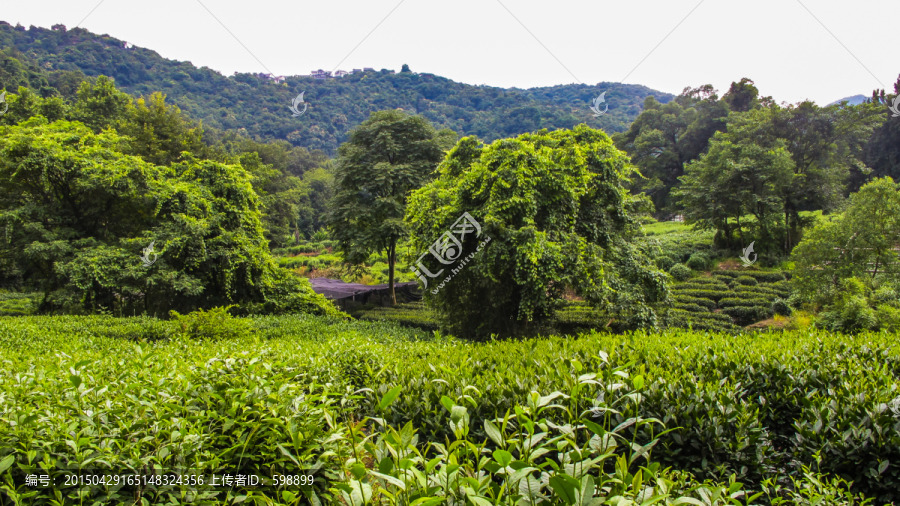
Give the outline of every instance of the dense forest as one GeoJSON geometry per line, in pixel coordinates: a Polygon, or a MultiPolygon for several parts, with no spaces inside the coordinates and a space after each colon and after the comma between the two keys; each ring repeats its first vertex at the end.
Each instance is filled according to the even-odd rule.
{"type": "Polygon", "coordinates": [[[226,77],[213,70],[163,58],[153,50],[125,46],[125,41],[79,29],[68,30],[62,25],[55,25],[53,29],[14,27],[0,21],[0,48],[8,51],[0,65],[0,81],[9,91],[26,82],[36,89],[50,84],[64,94],[74,92],[78,76],[96,77],[102,75],[114,78],[119,88],[135,96],[158,92],[207,127],[240,131],[257,140],[287,140],[295,146],[322,150],[332,155],[346,139],[350,129],[378,110],[399,108],[420,114],[439,127],[452,129],[462,135],[475,135],[489,141],[539,129],[570,128],[582,122],[610,132],[623,131],[640,112],[645,98],[652,95],[665,104],[673,96],[641,86],[610,83],[553,86],[526,90],[467,85],[438,76],[411,72],[391,73],[385,70],[351,74],[340,78],[323,80],[289,75],[281,84],[255,74],[240,74],[226,77]],[[288,107],[301,91],[309,107],[302,117],[292,119],[288,107]],[[593,99],[606,90],[607,113],[595,118],[588,107],[593,99]]]}

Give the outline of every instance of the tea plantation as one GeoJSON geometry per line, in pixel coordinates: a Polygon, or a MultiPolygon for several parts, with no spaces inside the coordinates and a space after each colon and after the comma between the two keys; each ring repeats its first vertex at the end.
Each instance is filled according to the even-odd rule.
{"type": "MultiPolygon", "coordinates": [[[[307,316],[232,318],[212,312],[165,321],[147,318],[25,316],[0,318],[0,504],[476,504],[886,504],[900,499],[900,355],[895,334],[871,333],[849,336],[814,331],[734,335],[695,330],[672,330],[662,333],[599,334],[472,343],[394,324],[307,316]],[[267,481],[256,487],[193,487],[182,484],[118,485],[87,483],[65,486],[64,473],[147,473],[154,469],[263,476],[267,481]],[[313,475],[310,487],[274,481],[279,475],[313,475]],[[28,474],[57,477],[50,487],[25,487],[28,474]]],[[[754,278],[756,286],[721,275],[677,290],[677,298],[705,309],[757,307],[729,303],[730,292],[779,295],[779,281],[754,278]]]]}

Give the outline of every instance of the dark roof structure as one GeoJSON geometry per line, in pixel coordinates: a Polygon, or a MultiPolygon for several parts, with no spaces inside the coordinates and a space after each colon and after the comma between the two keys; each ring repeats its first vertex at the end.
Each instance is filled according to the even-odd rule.
{"type": "MultiPolygon", "coordinates": [[[[366,303],[370,296],[382,296],[387,295],[389,287],[387,284],[371,285],[365,285],[354,283],[346,283],[340,280],[323,278],[313,278],[309,280],[315,292],[324,295],[326,298],[334,300],[349,300],[366,303]]],[[[407,282],[403,283],[395,283],[395,292],[406,292],[414,290],[417,284],[416,282],[407,282]]]]}

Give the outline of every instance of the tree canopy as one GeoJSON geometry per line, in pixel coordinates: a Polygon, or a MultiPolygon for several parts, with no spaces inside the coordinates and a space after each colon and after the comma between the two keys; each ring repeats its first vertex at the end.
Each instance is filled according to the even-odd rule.
{"type": "Polygon", "coordinates": [[[97,134],[81,123],[62,120],[51,123],[38,115],[15,126],[0,126],[0,218],[6,230],[0,251],[6,276],[43,293],[42,310],[95,311],[102,308],[122,315],[137,312],[164,314],[170,309],[209,307],[237,302],[245,312],[276,312],[299,311],[338,314],[329,302],[312,292],[310,285],[277,267],[269,252],[261,220],[260,201],[251,184],[251,174],[241,167],[188,157],[165,168],[123,152],[130,140],[109,129],[97,134]]]}
{"type": "Polygon", "coordinates": [[[665,274],[656,270],[628,241],[637,226],[626,210],[630,195],[623,185],[636,171],[605,133],[581,124],[576,129],[552,132],[542,131],[484,145],[471,138],[462,138],[440,165],[436,179],[411,195],[407,219],[417,252],[424,253],[415,264],[436,277],[427,281],[426,298],[440,311],[448,327],[462,336],[484,338],[494,333],[508,335],[525,330],[553,314],[565,290],[570,287],[595,306],[607,312],[617,328],[653,327],[658,321],[653,305],[667,298],[665,274]],[[442,235],[466,212],[481,226],[482,238],[469,233],[448,249],[442,235]],[[451,271],[446,256],[471,259],[462,268],[451,271]],[[485,236],[491,240],[482,246],[485,236]]]}
{"type": "Polygon", "coordinates": [[[334,193],[328,222],[332,235],[336,240],[346,262],[356,265],[364,262],[372,252],[383,251],[387,254],[391,298],[396,302],[394,291],[394,275],[397,242],[407,234],[403,219],[406,212],[407,195],[430,180],[446,149],[455,141],[456,134],[449,130],[437,131],[423,118],[398,111],[382,111],[373,114],[350,134],[350,140],[340,147],[335,176],[334,193]]]}

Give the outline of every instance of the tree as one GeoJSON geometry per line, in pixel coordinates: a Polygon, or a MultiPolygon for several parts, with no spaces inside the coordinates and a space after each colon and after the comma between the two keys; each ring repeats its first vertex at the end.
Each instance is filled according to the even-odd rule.
{"type": "Polygon", "coordinates": [[[846,212],[814,227],[792,252],[792,258],[797,262],[793,282],[806,298],[814,298],[821,290],[839,291],[841,280],[855,278],[873,281],[880,276],[888,278],[893,282],[900,281],[900,257],[897,252],[900,247],[900,185],[887,177],[874,180],[863,186],[858,193],[852,194],[846,212]]]}
{"type": "Polygon", "coordinates": [[[409,115],[401,111],[389,110],[374,113],[350,133],[350,140],[339,147],[335,183],[335,193],[327,223],[347,263],[363,264],[374,251],[386,251],[389,269],[389,288],[392,301],[396,303],[394,287],[394,274],[397,242],[407,234],[403,221],[406,210],[407,195],[430,180],[450,141],[455,140],[455,133],[447,130],[437,131],[422,117],[409,115]]]}
{"type": "Polygon", "coordinates": [[[793,162],[783,142],[777,140],[769,145],[761,145],[748,138],[720,132],[716,134],[710,144],[709,152],[689,164],[681,178],[682,185],[673,191],[685,209],[686,221],[704,229],[718,230],[726,247],[734,247],[735,231],[742,247],[750,243],[744,236],[741,218],[747,215],[754,216],[759,235],[755,240],[762,240],[762,244],[769,243],[784,204],[783,197],[787,187],[792,183],[793,162]]]}
{"type": "MultiPolygon", "coordinates": [[[[867,167],[872,169],[871,177],[875,178],[888,176],[900,181],[900,116],[894,116],[887,107],[893,105],[900,95],[900,76],[894,84],[894,94],[885,94],[885,90],[877,90],[873,91],[871,102],[880,108],[884,118],[884,122],[876,128],[866,145],[864,159],[867,167]]],[[[856,180],[854,187],[858,187],[865,181],[861,174],[856,180]]]]}
{"type": "MultiPolygon", "coordinates": [[[[781,253],[789,253],[810,221],[800,215],[801,211],[836,209],[842,199],[846,181],[852,167],[860,166],[859,158],[864,141],[877,121],[879,113],[869,104],[851,107],[833,106],[821,108],[810,101],[782,108],[774,105],[745,112],[730,112],[727,121],[727,132],[719,133],[710,144],[710,155],[717,140],[723,143],[714,157],[704,160],[705,154],[700,157],[701,164],[692,168],[690,176],[682,179],[686,186],[677,191],[688,217],[702,227],[719,229],[727,247],[733,247],[732,230],[742,233],[742,227],[732,228],[722,214],[724,202],[741,201],[740,212],[755,215],[759,220],[763,211],[767,219],[755,223],[767,244],[780,244],[781,253]],[[755,196],[744,191],[767,180],[778,187],[778,196],[767,191],[755,196]],[[780,154],[776,157],[747,159],[750,147],[759,146],[758,154],[780,154]],[[786,167],[790,169],[789,179],[771,179],[776,171],[786,167]],[[773,215],[771,205],[778,200],[780,218],[773,215]],[[784,164],[784,153],[789,155],[791,164],[784,164]],[[718,171],[729,176],[718,176],[718,171]],[[740,146],[736,150],[728,146],[740,146]]],[[[727,206],[731,213],[739,211],[735,206],[727,206]]],[[[728,218],[739,219],[735,214],[728,214],[728,218]]],[[[770,188],[767,183],[757,189],[770,188]]]]}
{"type": "Polygon", "coordinates": [[[715,132],[724,130],[728,109],[725,102],[719,101],[714,89],[709,84],[695,89],[685,88],[682,94],[667,104],[661,104],[652,96],[645,99],[642,112],[631,125],[627,132],[612,136],[618,148],[626,151],[639,168],[644,178],[637,178],[634,188],[649,195],[660,215],[671,214],[677,210],[677,202],[670,198],[671,191],[678,183],[678,178],[683,175],[685,164],[695,159],[707,149],[708,141],[715,132]]]}
{"type": "Polygon", "coordinates": [[[258,195],[253,191],[250,174],[241,167],[188,157],[168,167],[157,166],[122,151],[130,140],[109,129],[97,133],[78,122],[58,121],[51,124],[38,115],[15,126],[0,126],[0,220],[7,231],[0,248],[4,272],[14,274],[25,287],[43,292],[42,311],[67,310],[91,312],[106,308],[120,315],[135,312],[166,314],[171,308],[179,311],[237,303],[243,312],[306,312],[340,314],[327,300],[313,292],[309,283],[278,267],[268,249],[261,224],[258,195]],[[143,266],[141,251],[150,264],[143,266]]]}
{"type": "Polygon", "coordinates": [[[327,216],[328,206],[333,196],[334,173],[332,167],[315,169],[305,173],[302,178],[306,191],[300,201],[297,234],[301,233],[311,238],[314,233],[327,226],[325,220],[327,216]]]}
{"type": "Polygon", "coordinates": [[[542,131],[484,145],[472,138],[462,138],[440,165],[437,179],[411,195],[407,219],[417,251],[426,253],[414,261],[426,285],[426,300],[440,312],[445,325],[458,335],[482,339],[494,334],[515,335],[552,316],[566,289],[571,288],[596,307],[610,315],[616,328],[653,327],[658,321],[652,305],[667,298],[665,274],[657,270],[628,241],[638,228],[626,211],[629,195],[623,184],[637,171],[604,132],[581,125],[572,130],[542,131]],[[482,237],[470,232],[459,239],[454,227],[465,213],[481,226],[482,237]],[[466,259],[463,266],[446,264],[451,257],[466,259]],[[458,238],[447,248],[448,233],[458,238]]]}

